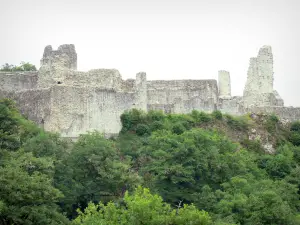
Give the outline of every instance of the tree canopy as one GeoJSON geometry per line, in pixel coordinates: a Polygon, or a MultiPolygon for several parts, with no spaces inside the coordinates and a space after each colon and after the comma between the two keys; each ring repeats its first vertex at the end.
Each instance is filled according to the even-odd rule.
{"type": "Polygon", "coordinates": [[[282,224],[291,225],[300,224],[299,205],[300,170],[299,121],[283,126],[275,115],[264,116],[263,121],[256,121],[247,115],[239,117],[223,114],[217,110],[211,114],[195,111],[189,114],[167,114],[157,111],[143,112],[135,109],[124,113],[121,117],[122,129],[118,137],[107,139],[97,131],[81,135],[75,143],[61,137],[57,134],[46,132],[22,116],[13,101],[4,98],[0,102],[0,224],[8,225],[35,224],[151,224],[155,225],[166,224],[221,224],[282,224]],[[272,154],[264,152],[261,140],[249,140],[249,132],[254,128],[273,141],[276,151],[272,154]]]}

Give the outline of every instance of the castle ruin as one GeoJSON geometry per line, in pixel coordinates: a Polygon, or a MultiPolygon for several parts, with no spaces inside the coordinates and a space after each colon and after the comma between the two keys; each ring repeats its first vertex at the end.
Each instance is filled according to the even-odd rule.
{"type": "Polygon", "coordinates": [[[55,51],[50,45],[45,48],[39,71],[31,72],[0,72],[0,98],[10,98],[15,100],[22,113],[48,131],[58,132],[64,137],[75,138],[88,131],[97,130],[109,135],[118,133],[121,129],[120,116],[124,111],[134,108],[141,109],[145,111],[154,110],[161,110],[166,113],[188,113],[195,109],[210,112],[217,110],[232,114],[239,115],[251,112],[256,113],[276,113],[281,119],[294,120],[300,119],[300,108],[284,107],[284,102],[273,88],[273,58],[271,46],[264,46],[260,49],[257,58],[251,58],[247,76],[247,80],[244,90],[243,96],[231,96],[230,73],[222,70],[218,72],[218,82],[214,80],[147,80],[145,72],[137,73],[136,79],[123,80],[118,70],[114,69],[96,69],[85,72],[77,71],[77,54],[75,50],[75,45],[70,45],[62,45],[55,51]]]}

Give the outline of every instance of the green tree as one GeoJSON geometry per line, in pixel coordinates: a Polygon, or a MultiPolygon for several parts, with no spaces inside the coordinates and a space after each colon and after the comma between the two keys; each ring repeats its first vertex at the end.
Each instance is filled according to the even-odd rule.
{"type": "Polygon", "coordinates": [[[116,148],[113,142],[104,138],[103,135],[97,132],[92,132],[92,133],[81,135],[79,139],[74,145],[70,153],[58,167],[65,171],[65,174],[61,173],[56,176],[56,183],[58,188],[63,191],[65,198],[62,202],[63,206],[68,212],[68,216],[74,216],[74,209],[80,207],[81,209],[85,208],[90,201],[97,202],[101,200],[105,202],[122,197],[126,190],[133,188],[140,183],[140,179],[138,175],[131,170],[131,163],[129,159],[121,155],[116,148]]]}
{"type": "Polygon", "coordinates": [[[89,225],[93,224],[128,225],[140,225],[144,224],[151,225],[158,225],[162,224],[173,225],[182,225],[186,224],[203,225],[213,224],[207,212],[198,210],[192,205],[184,205],[181,207],[172,210],[170,205],[163,202],[162,198],[157,195],[152,195],[149,190],[138,187],[132,196],[127,191],[124,197],[124,202],[120,204],[109,202],[106,206],[102,203],[96,205],[92,203],[82,212],[80,212],[78,217],[75,219],[74,224],[78,224],[89,225]]]}

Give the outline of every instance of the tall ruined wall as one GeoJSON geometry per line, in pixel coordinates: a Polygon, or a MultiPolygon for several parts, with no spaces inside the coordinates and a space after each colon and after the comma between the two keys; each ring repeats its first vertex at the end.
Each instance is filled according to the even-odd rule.
{"type": "Polygon", "coordinates": [[[148,96],[147,95],[147,83],[146,74],[145,72],[141,72],[136,75],[135,90],[135,108],[147,111],[148,96]]]}
{"type": "Polygon", "coordinates": [[[6,91],[19,91],[28,89],[32,89],[36,88],[37,85],[38,73],[37,71],[30,71],[26,72],[0,72],[0,81],[1,87],[0,85],[1,90],[6,91]]]}
{"type": "Polygon", "coordinates": [[[86,72],[77,71],[77,55],[74,45],[60,45],[57,50],[53,50],[51,46],[46,46],[41,62],[41,66],[39,72],[24,72],[6,73],[0,72],[0,97],[6,97],[14,99],[24,115],[49,131],[59,132],[65,137],[77,138],[80,134],[90,131],[95,130],[108,134],[116,134],[121,130],[120,115],[126,110],[136,108],[144,110],[162,110],[167,113],[188,113],[195,109],[210,112],[217,109],[223,112],[239,115],[246,113],[275,113],[281,118],[291,120],[300,119],[300,108],[279,107],[285,104],[273,87],[273,58],[271,46],[264,46],[260,49],[257,58],[251,58],[243,97],[231,97],[230,74],[226,71],[219,71],[219,88],[216,80],[165,80],[147,81],[146,73],[141,72],[136,75],[136,79],[123,80],[118,70],[114,69],[97,69],[86,72]]]}
{"type": "Polygon", "coordinates": [[[162,107],[159,105],[164,105],[173,112],[178,113],[190,112],[194,109],[209,111],[216,109],[216,105],[218,100],[218,89],[216,80],[156,80],[154,81],[148,81],[147,84],[148,108],[155,109],[155,105],[162,107]]]}
{"type": "Polygon", "coordinates": [[[40,89],[36,90],[32,89],[30,90],[26,90],[15,92],[9,92],[1,90],[0,91],[0,98],[9,98],[15,101],[21,113],[29,119],[35,122],[39,125],[42,126],[44,125],[44,121],[48,121],[49,120],[50,112],[50,89],[40,89]]]}
{"type": "Polygon", "coordinates": [[[218,71],[219,91],[219,96],[223,98],[230,98],[231,96],[231,88],[230,73],[227,71],[222,70],[218,71]]]}
{"type": "Polygon", "coordinates": [[[247,77],[247,81],[244,90],[243,98],[244,100],[244,105],[247,109],[248,107],[261,106],[283,106],[283,101],[278,94],[278,93],[273,90],[273,57],[272,50],[270,46],[263,46],[259,51],[257,58],[250,58],[250,64],[248,70],[247,77]]]}
{"type": "Polygon", "coordinates": [[[45,129],[47,130],[59,132],[66,137],[78,137],[79,135],[88,131],[98,130],[107,134],[114,134],[119,132],[121,128],[120,115],[127,109],[133,108],[134,100],[134,95],[131,93],[117,92],[111,89],[105,89],[94,87],[83,87],[61,86],[53,86],[51,89],[51,98],[50,105],[51,111],[49,120],[45,122],[45,129]]]}

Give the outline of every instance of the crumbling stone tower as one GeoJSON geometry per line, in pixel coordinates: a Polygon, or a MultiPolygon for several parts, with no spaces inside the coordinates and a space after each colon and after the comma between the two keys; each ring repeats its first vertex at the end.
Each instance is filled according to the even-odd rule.
{"type": "Polygon", "coordinates": [[[230,73],[227,71],[221,70],[218,72],[219,90],[219,97],[222,98],[230,98],[231,96],[231,88],[230,73]]]}
{"type": "Polygon", "coordinates": [[[257,57],[250,58],[250,64],[248,70],[247,77],[247,81],[245,86],[243,95],[244,107],[249,108],[257,106],[283,106],[283,101],[280,97],[277,92],[273,90],[273,79],[274,81],[273,74],[274,74],[273,69],[273,57],[272,50],[271,46],[264,46],[260,49],[257,57]]]}
{"type": "Polygon", "coordinates": [[[63,82],[68,71],[69,70],[77,70],[77,55],[74,44],[65,44],[60,46],[59,46],[57,50],[53,50],[51,45],[46,46],[44,50],[43,57],[40,62],[41,66],[39,72],[38,87],[42,88],[46,88],[56,84],[59,84],[63,82]]]}
{"type": "Polygon", "coordinates": [[[146,111],[147,111],[147,82],[146,73],[144,72],[138,72],[136,76],[136,95],[135,104],[135,108],[140,109],[146,111]]]}

